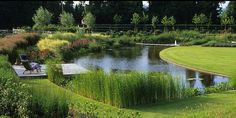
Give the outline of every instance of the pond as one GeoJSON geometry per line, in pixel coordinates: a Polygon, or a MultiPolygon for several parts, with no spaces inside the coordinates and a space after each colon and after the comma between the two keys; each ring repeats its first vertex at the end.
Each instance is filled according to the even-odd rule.
{"type": "Polygon", "coordinates": [[[138,45],[134,47],[128,47],[120,49],[112,49],[103,51],[99,53],[91,53],[85,56],[84,56],[74,59],[74,63],[75,63],[89,69],[102,69],[107,72],[114,71],[129,71],[134,70],[144,72],[166,72],[170,74],[175,77],[177,77],[183,80],[187,86],[201,89],[205,87],[213,86],[221,82],[228,82],[228,78],[226,77],[199,72],[198,72],[181,67],[170,63],[168,63],[162,60],[159,55],[160,51],[169,47],[153,46],[144,46],[138,45]]]}

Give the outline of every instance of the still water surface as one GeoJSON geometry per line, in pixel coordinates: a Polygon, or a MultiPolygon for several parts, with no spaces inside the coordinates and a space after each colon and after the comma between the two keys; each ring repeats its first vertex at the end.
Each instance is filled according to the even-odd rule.
{"type": "Polygon", "coordinates": [[[183,80],[187,86],[197,88],[202,88],[216,85],[217,83],[224,82],[228,82],[228,78],[226,77],[204,73],[198,72],[181,67],[170,63],[168,63],[162,60],[159,55],[160,51],[169,47],[151,46],[142,46],[138,45],[140,46],[121,48],[123,49],[116,49],[106,50],[102,52],[98,53],[91,53],[85,56],[79,57],[75,59],[74,60],[74,64],[75,63],[89,69],[98,69],[96,68],[102,69],[107,72],[116,71],[129,71],[133,70],[145,72],[166,72],[171,74],[172,76],[177,77],[183,80]]]}

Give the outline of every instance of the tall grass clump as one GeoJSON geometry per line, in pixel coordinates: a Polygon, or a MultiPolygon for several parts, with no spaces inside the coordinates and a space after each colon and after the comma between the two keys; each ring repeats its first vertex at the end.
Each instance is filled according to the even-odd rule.
{"type": "Polygon", "coordinates": [[[158,35],[151,35],[146,37],[143,41],[144,42],[153,43],[168,44],[172,44],[176,41],[174,40],[177,40],[176,35],[178,34],[174,31],[170,31],[172,32],[165,32],[158,35]]]}
{"type": "Polygon", "coordinates": [[[14,63],[16,60],[16,58],[18,55],[16,51],[16,48],[24,48],[24,50],[27,46],[36,44],[40,38],[40,36],[36,33],[20,33],[22,34],[18,34],[8,35],[3,38],[0,39],[0,53],[3,54],[7,54],[9,59],[11,63],[14,63]]]}
{"type": "Polygon", "coordinates": [[[180,99],[187,97],[192,96],[192,92],[188,92],[188,89],[184,87],[182,82],[178,79],[173,78],[169,75],[164,73],[141,73],[137,72],[123,73],[113,73],[107,74],[102,71],[95,71],[85,74],[77,75],[73,81],[72,79],[72,84],[71,88],[75,91],[84,96],[90,98],[115,106],[122,107],[126,107],[143,104],[154,103],[173,100],[180,99]]]}
{"type": "Polygon", "coordinates": [[[200,32],[193,30],[182,30],[184,31],[179,31],[177,36],[179,36],[177,38],[182,42],[186,42],[194,40],[198,40],[203,38],[203,36],[200,32]]]}
{"type": "Polygon", "coordinates": [[[60,59],[56,58],[57,59],[49,59],[46,61],[47,71],[48,79],[52,82],[58,85],[63,85],[65,79],[64,78],[62,67],[61,63],[62,63],[60,59]]]}
{"type": "Polygon", "coordinates": [[[36,44],[40,37],[38,34],[34,33],[24,33],[20,34],[16,34],[5,36],[4,38],[0,39],[0,52],[5,53],[10,53],[16,48],[19,46],[23,47],[23,46],[27,45],[31,45],[36,44]]]}
{"type": "Polygon", "coordinates": [[[59,89],[54,89],[49,87],[46,89],[50,89],[51,90],[47,90],[44,88],[40,88],[36,86],[32,86],[31,90],[30,88],[30,92],[32,95],[32,99],[30,103],[30,108],[32,112],[31,117],[40,117],[51,118],[53,117],[58,118],[62,118],[67,117],[68,112],[69,110],[69,106],[70,98],[65,93],[60,91],[59,89]]]}
{"type": "Polygon", "coordinates": [[[0,115],[5,115],[13,117],[28,117],[29,112],[30,112],[28,108],[28,103],[31,97],[27,89],[26,85],[20,82],[14,71],[11,67],[7,60],[7,57],[5,56],[0,56],[0,115]]]}
{"type": "Polygon", "coordinates": [[[55,40],[51,39],[44,39],[40,40],[37,44],[37,45],[39,49],[39,50],[43,50],[48,49],[51,51],[56,52],[58,52],[61,47],[69,45],[69,42],[65,40],[61,40],[53,39],[55,40]]]}
{"type": "Polygon", "coordinates": [[[65,33],[61,32],[57,32],[53,34],[48,34],[46,38],[51,39],[56,39],[63,40],[72,41],[80,39],[83,37],[83,34],[79,33],[67,33],[63,32],[65,33]]]}

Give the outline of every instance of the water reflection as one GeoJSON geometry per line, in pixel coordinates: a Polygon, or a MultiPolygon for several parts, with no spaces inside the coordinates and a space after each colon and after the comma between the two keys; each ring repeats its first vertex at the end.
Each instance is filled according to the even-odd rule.
{"type": "Polygon", "coordinates": [[[100,68],[107,72],[114,71],[128,71],[133,70],[145,72],[155,71],[160,72],[167,72],[171,74],[173,76],[183,80],[186,86],[199,88],[203,88],[208,86],[212,86],[218,83],[223,82],[227,82],[228,78],[216,75],[214,75],[198,72],[183,68],[173,64],[168,63],[160,59],[159,52],[165,48],[169,48],[167,47],[153,46],[136,46],[134,47],[130,47],[126,48],[118,49],[107,50],[100,53],[92,53],[86,56],[83,56],[78,58],[74,60],[74,62],[83,66],[87,68],[91,68],[93,69],[100,68]]]}

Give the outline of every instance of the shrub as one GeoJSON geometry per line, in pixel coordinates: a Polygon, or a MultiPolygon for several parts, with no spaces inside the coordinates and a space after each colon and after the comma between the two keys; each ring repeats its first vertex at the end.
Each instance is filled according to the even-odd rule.
{"type": "Polygon", "coordinates": [[[179,41],[185,42],[195,40],[202,39],[202,34],[201,36],[200,32],[193,30],[186,30],[178,32],[178,36],[177,34],[179,41]]]}
{"type": "Polygon", "coordinates": [[[15,73],[12,69],[10,65],[7,61],[7,57],[3,56],[0,56],[0,114],[2,115],[6,115],[14,117],[28,117],[29,112],[28,105],[29,101],[31,97],[29,94],[28,90],[27,92],[27,87],[26,85],[21,83],[15,73]]]}
{"type": "Polygon", "coordinates": [[[90,43],[88,48],[89,48],[90,51],[96,52],[101,51],[103,47],[98,43],[94,42],[92,43],[90,43]]]}
{"type": "Polygon", "coordinates": [[[81,34],[73,33],[67,33],[63,32],[65,33],[59,32],[57,32],[53,34],[49,34],[44,38],[52,39],[56,39],[63,40],[72,41],[76,40],[81,39],[82,35],[81,34]]]}
{"type": "Polygon", "coordinates": [[[176,33],[174,32],[165,32],[158,35],[154,35],[147,37],[148,38],[144,41],[155,43],[174,43],[176,39],[176,33]]]}
{"type": "Polygon", "coordinates": [[[209,94],[210,93],[216,93],[224,91],[229,90],[233,88],[229,83],[222,83],[224,82],[220,83],[214,86],[210,87],[206,87],[205,89],[205,93],[209,94]]]}
{"type": "Polygon", "coordinates": [[[60,59],[49,59],[51,60],[47,60],[46,63],[47,67],[47,71],[48,79],[52,82],[58,85],[64,85],[65,80],[64,77],[61,63],[60,59]]]}
{"type": "Polygon", "coordinates": [[[41,49],[41,51],[47,49],[56,53],[58,53],[61,47],[68,45],[69,45],[69,42],[67,40],[63,40],[53,39],[55,40],[51,39],[44,39],[40,40],[37,44],[37,45],[40,51],[41,49]]]}
{"type": "Polygon", "coordinates": [[[203,46],[218,47],[236,47],[236,44],[228,43],[227,43],[220,41],[210,41],[202,45],[203,46]]]}
{"type": "Polygon", "coordinates": [[[0,52],[11,53],[15,48],[20,47],[25,47],[27,45],[33,45],[37,43],[39,39],[40,38],[38,34],[34,33],[21,33],[23,34],[19,34],[9,35],[5,37],[0,40],[0,52]]]}
{"type": "Polygon", "coordinates": [[[132,30],[127,30],[129,31],[125,32],[125,35],[129,36],[133,36],[137,34],[132,30]]]}

